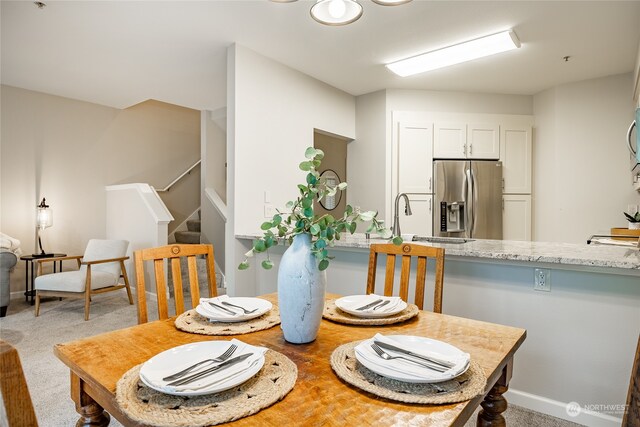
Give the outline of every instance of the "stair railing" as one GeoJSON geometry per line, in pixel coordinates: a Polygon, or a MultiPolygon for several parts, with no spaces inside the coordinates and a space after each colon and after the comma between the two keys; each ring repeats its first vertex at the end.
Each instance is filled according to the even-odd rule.
{"type": "Polygon", "coordinates": [[[184,177],[190,174],[193,169],[200,165],[201,161],[202,160],[198,160],[191,166],[181,174],[163,189],[156,189],[157,192],[168,192],[171,188],[172,187],[184,177]]]}

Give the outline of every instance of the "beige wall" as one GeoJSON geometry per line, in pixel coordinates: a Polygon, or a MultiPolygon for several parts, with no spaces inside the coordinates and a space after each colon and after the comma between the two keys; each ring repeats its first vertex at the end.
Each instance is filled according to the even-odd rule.
{"type": "MultiPolygon", "coordinates": [[[[82,254],[89,238],[103,238],[106,232],[105,207],[106,197],[104,187],[108,185],[136,182],[146,182],[158,188],[164,187],[200,157],[200,115],[197,111],[154,101],[150,101],[122,110],[2,85],[0,95],[1,100],[0,231],[21,240],[23,252],[30,255],[35,249],[35,208],[42,196],[46,197],[54,212],[54,225],[43,232],[43,239],[46,250],[71,254],[82,254]]],[[[12,291],[24,289],[24,262],[11,275],[12,291]]]]}

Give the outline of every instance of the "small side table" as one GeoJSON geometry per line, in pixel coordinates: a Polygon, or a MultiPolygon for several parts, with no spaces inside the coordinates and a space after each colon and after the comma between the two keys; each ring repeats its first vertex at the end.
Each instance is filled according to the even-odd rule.
{"type": "MultiPolygon", "coordinates": [[[[54,253],[51,257],[36,257],[32,255],[25,255],[20,257],[20,260],[24,260],[26,265],[25,274],[25,293],[24,293],[26,302],[29,302],[29,296],[31,299],[29,304],[34,305],[35,299],[34,281],[35,281],[34,265],[33,261],[40,259],[63,258],[67,256],[67,254],[58,253],[54,253]]],[[[62,260],[58,261],[59,262],[53,261],[53,273],[57,272],[57,265],[59,266],[59,270],[62,271],[62,260]]]]}

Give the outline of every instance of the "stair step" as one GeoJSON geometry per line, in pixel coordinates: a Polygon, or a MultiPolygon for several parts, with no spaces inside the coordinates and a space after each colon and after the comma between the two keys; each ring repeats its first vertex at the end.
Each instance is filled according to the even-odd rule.
{"type": "Polygon", "coordinates": [[[192,231],[175,231],[175,237],[176,243],[193,244],[200,244],[200,232],[192,231]]]}
{"type": "Polygon", "coordinates": [[[199,220],[187,220],[186,224],[187,224],[188,231],[192,231],[199,232],[201,231],[201,221],[199,220]]]}

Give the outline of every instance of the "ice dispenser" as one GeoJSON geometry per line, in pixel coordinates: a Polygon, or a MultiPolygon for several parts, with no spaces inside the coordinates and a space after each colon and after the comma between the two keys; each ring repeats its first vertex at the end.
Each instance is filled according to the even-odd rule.
{"type": "Polygon", "coordinates": [[[465,232],[465,201],[448,202],[444,201],[440,203],[440,232],[465,232]]]}

